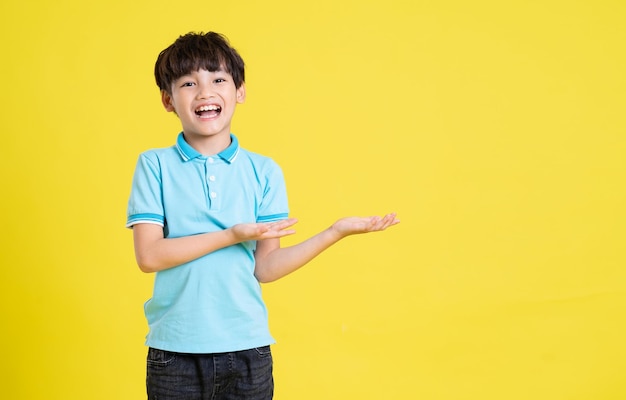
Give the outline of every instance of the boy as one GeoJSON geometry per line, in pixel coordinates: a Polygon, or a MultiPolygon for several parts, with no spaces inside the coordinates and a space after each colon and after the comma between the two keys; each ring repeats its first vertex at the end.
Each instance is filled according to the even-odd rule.
{"type": "Polygon", "coordinates": [[[127,227],[133,227],[136,261],[143,272],[156,272],[153,296],[144,306],[149,328],[146,343],[149,347],[147,362],[147,390],[149,399],[271,399],[273,395],[272,360],[269,345],[275,343],[268,330],[267,312],[261,296],[260,283],[274,281],[298,269],[337,241],[349,235],[383,230],[399,222],[393,213],[382,217],[354,217],[340,219],[327,229],[297,245],[281,249],[280,238],[295,233],[292,228],[297,219],[289,218],[285,185],[281,170],[272,159],[243,150],[230,129],[235,106],[245,100],[244,61],[221,34],[187,33],[159,54],[155,67],[155,75],[165,109],[176,114],[181,121],[182,131],[173,147],[147,151],[140,155],[134,175],[127,216],[127,227]]]}

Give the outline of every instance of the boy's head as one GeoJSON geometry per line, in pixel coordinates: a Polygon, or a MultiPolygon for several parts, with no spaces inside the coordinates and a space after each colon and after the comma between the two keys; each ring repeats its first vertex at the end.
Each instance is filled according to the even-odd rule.
{"type": "Polygon", "coordinates": [[[214,32],[202,33],[191,33],[181,36],[171,45],[160,53],[155,64],[155,74],[156,82],[161,90],[171,93],[171,85],[175,80],[192,72],[202,69],[213,72],[220,70],[229,73],[232,77],[237,89],[245,82],[245,66],[243,60],[236,50],[230,46],[227,38],[220,34],[214,32]]]}

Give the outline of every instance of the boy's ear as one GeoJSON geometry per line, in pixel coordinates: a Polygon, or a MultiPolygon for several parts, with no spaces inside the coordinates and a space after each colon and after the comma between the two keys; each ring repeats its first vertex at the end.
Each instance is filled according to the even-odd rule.
{"type": "Polygon", "coordinates": [[[166,110],[166,111],[171,112],[175,112],[175,110],[172,99],[171,95],[165,90],[161,90],[161,97],[162,103],[166,110]]]}
{"type": "Polygon", "coordinates": [[[236,92],[236,97],[237,103],[243,103],[245,102],[246,94],[245,83],[242,83],[236,92]]]}

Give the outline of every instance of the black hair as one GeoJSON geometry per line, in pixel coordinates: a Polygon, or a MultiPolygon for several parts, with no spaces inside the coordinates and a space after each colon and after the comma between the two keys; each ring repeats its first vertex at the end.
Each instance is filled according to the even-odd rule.
{"type": "Polygon", "coordinates": [[[232,47],[225,36],[215,32],[201,33],[191,32],[181,36],[172,44],[160,53],[155,64],[155,77],[157,85],[161,90],[171,93],[171,84],[179,78],[197,70],[203,69],[213,72],[222,70],[230,74],[233,78],[236,88],[240,87],[245,81],[245,65],[239,53],[232,47]]]}

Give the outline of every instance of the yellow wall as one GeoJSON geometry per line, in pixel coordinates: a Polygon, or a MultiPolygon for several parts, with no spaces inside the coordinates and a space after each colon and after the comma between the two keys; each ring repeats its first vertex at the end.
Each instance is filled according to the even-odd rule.
{"type": "Polygon", "coordinates": [[[625,3],[621,1],[318,1],[307,3],[286,0],[244,1],[217,3],[113,0],[104,2],[3,0],[0,6],[2,96],[0,161],[2,189],[0,328],[2,397],[9,399],[143,399],[146,325],[141,305],[150,296],[152,277],[139,272],[134,263],[131,233],[123,227],[132,171],[139,151],[172,144],[179,127],[176,117],[162,110],[151,72],[156,55],[180,34],[193,30],[215,30],[227,34],[247,62],[248,102],[239,108],[233,129],[245,147],[274,157],[285,169],[293,215],[300,219],[298,239],[303,239],[343,215],[398,212],[403,223],[384,233],[347,239],[297,273],[264,288],[275,337],[276,399],[584,400],[626,399],[625,242],[626,236],[625,3]]]}

